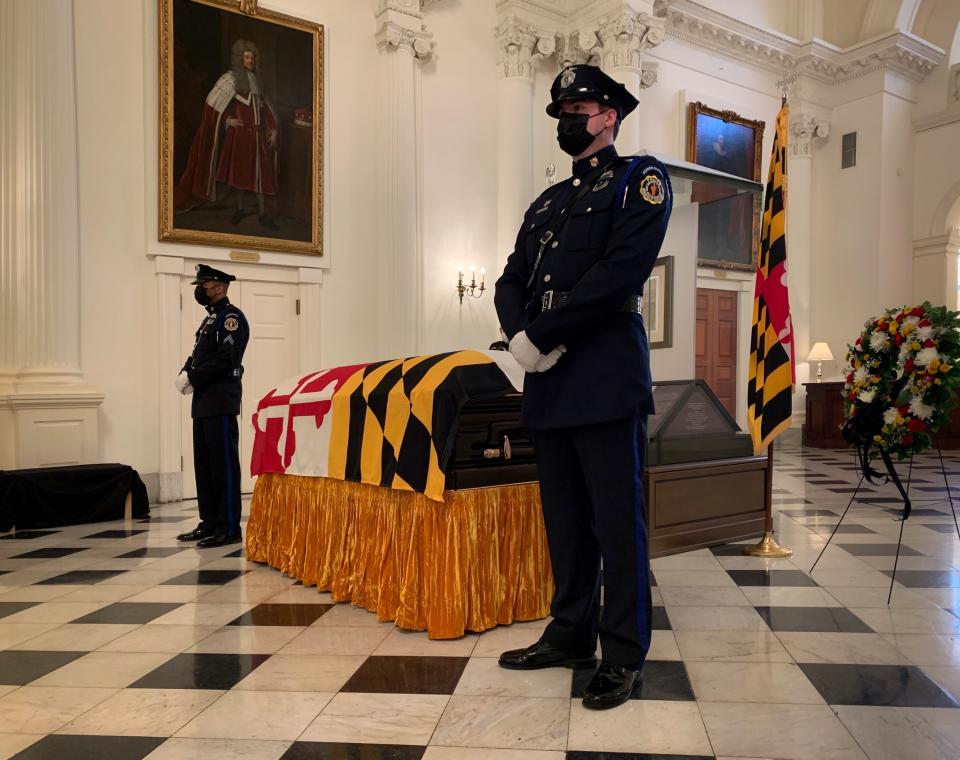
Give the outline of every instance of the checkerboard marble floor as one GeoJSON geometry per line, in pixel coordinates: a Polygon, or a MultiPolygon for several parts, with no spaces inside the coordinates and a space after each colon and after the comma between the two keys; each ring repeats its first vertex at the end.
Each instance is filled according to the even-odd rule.
{"type": "MultiPolygon", "coordinates": [[[[864,488],[814,573],[808,572],[856,487],[858,476],[850,453],[784,447],[778,450],[774,493],[778,539],[795,552],[789,560],[765,561],[742,556],[738,546],[718,547],[655,560],[655,633],[642,691],[618,710],[586,711],[577,699],[590,673],[557,669],[522,674],[497,668],[498,652],[535,641],[544,623],[522,623],[454,641],[429,641],[424,634],[405,632],[270,569],[247,562],[237,546],[202,551],[177,545],[174,536],[197,522],[194,502],[156,506],[151,521],[89,525],[0,536],[0,757],[133,759],[302,758],[504,760],[736,758],[955,760],[960,756],[960,550],[938,458],[925,457],[914,464],[911,489],[916,509],[906,526],[892,604],[885,603],[899,527],[895,519],[896,496],[892,486],[864,488]]],[[[960,491],[960,455],[945,459],[948,481],[960,491]]]]}

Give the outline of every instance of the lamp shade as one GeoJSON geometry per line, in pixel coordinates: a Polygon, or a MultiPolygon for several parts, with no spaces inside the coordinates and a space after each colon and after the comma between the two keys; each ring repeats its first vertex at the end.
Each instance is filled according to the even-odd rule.
{"type": "Polygon", "coordinates": [[[808,361],[832,361],[834,358],[827,343],[825,342],[816,342],[812,348],[807,358],[808,361]]]}

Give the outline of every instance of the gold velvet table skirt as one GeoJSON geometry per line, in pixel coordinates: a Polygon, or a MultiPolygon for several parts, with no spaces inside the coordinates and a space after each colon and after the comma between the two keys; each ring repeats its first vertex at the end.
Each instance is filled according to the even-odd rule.
{"type": "Polygon", "coordinates": [[[376,613],[380,621],[393,621],[401,628],[427,631],[431,639],[457,638],[467,631],[479,632],[503,624],[546,617],[553,592],[553,580],[536,483],[446,492],[443,504],[421,494],[320,477],[264,474],[256,482],[247,529],[246,558],[267,564],[333,596],[376,613]]]}

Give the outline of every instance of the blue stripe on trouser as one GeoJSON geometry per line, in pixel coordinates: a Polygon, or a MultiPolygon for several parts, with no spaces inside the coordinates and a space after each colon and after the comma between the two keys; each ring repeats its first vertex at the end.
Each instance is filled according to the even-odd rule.
{"type": "Polygon", "coordinates": [[[232,530],[235,522],[232,508],[234,484],[230,454],[231,450],[227,416],[222,416],[222,423],[223,447],[225,461],[226,485],[226,507],[228,530],[232,530]]]}

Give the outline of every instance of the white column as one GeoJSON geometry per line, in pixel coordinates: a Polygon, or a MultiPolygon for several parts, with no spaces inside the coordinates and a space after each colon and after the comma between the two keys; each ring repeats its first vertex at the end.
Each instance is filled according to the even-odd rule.
{"type": "Polygon", "coordinates": [[[380,53],[377,76],[378,100],[377,205],[379,218],[377,270],[378,352],[382,358],[413,355],[418,352],[421,327],[421,279],[422,261],[419,242],[420,217],[419,166],[417,127],[418,115],[419,75],[418,64],[432,59],[433,36],[423,31],[422,14],[418,0],[378,0],[376,42],[380,53]]]}
{"type": "Polygon", "coordinates": [[[80,275],[76,99],[72,0],[5,0],[0,6],[0,65],[4,96],[3,115],[0,119],[0,241],[0,320],[3,324],[0,345],[0,406],[7,412],[0,417],[0,443],[13,442],[12,454],[7,448],[0,465],[24,467],[96,461],[97,455],[97,407],[104,397],[84,384],[80,366],[80,275]]]}
{"type": "MultiPolygon", "coordinates": [[[[813,274],[812,269],[813,247],[813,196],[812,173],[814,139],[827,137],[829,125],[798,108],[791,110],[788,140],[789,149],[788,162],[787,239],[788,282],[795,351],[797,388],[793,398],[793,413],[800,420],[805,414],[805,390],[801,384],[811,379],[810,363],[806,360],[813,343],[823,340],[823,336],[811,335],[811,309],[813,274]]],[[[842,360],[844,346],[830,346],[837,360],[842,360]]]]}
{"type": "MultiPolygon", "coordinates": [[[[626,5],[616,13],[600,17],[598,21],[598,35],[601,47],[601,59],[604,70],[614,79],[624,84],[630,93],[639,98],[642,91],[656,82],[657,75],[655,65],[643,62],[644,53],[648,48],[659,44],[665,38],[664,19],[654,18],[645,13],[638,13],[626,5]]],[[[642,143],[642,120],[635,115],[623,121],[617,140],[617,148],[620,155],[633,155],[645,147],[642,143]]]]}
{"type": "Polygon", "coordinates": [[[502,20],[496,31],[499,54],[498,69],[500,77],[498,88],[499,121],[498,186],[498,253],[496,278],[502,269],[508,255],[512,252],[516,236],[523,214],[535,196],[532,166],[533,146],[533,68],[538,59],[553,52],[555,45],[552,35],[542,34],[532,26],[519,22],[513,15],[502,20]]]}
{"type": "MultiPolygon", "coordinates": [[[[182,316],[181,291],[183,279],[184,258],[172,256],[157,256],[154,261],[157,280],[157,299],[159,310],[159,324],[163,326],[158,335],[159,366],[166,369],[161,373],[159,402],[160,463],[158,477],[158,502],[179,501],[182,497],[182,465],[181,396],[172,389],[173,373],[179,370],[185,359],[181,344],[181,324],[182,316]]],[[[192,466],[189,461],[185,466],[192,466]]]]}
{"type": "Polygon", "coordinates": [[[958,260],[960,260],[960,226],[955,226],[947,234],[914,240],[913,245],[913,300],[918,303],[928,301],[935,305],[944,305],[950,310],[958,310],[958,260]]]}

